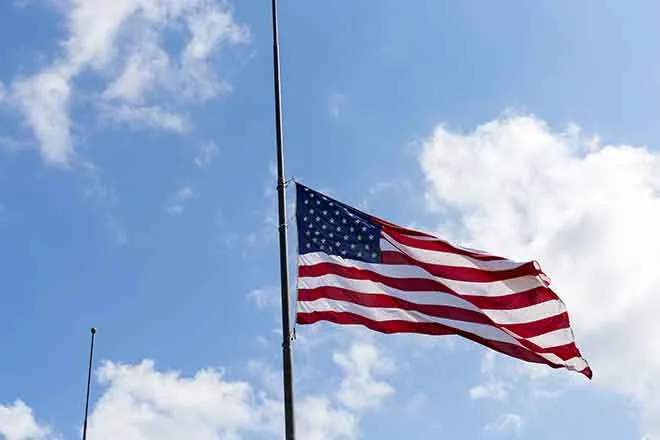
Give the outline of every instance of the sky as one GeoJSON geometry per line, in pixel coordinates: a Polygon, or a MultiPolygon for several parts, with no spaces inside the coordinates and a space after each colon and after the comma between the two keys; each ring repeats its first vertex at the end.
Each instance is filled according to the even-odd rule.
{"type": "MultiPolygon", "coordinates": [[[[299,181],[382,218],[513,259],[537,259],[568,307],[577,343],[595,374],[591,381],[573,372],[524,363],[454,336],[382,335],[358,327],[321,324],[297,327],[293,344],[297,438],[308,440],[400,439],[571,439],[660,440],[660,271],[660,149],[660,47],[655,44],[660,3],[653,1],[445,1],[279,1],[286,173],[299,181]]],[[[270,1],[190,0],[4,0],[0,9],[0,434],[7,440],[67,440],[80,438],[84,405],[90,327],[97,327],[88,438],[96,440],[253,440],[283,438],[280,319],[270,1]]],[[[294,192],[288,188],[290,285],[295,286],[294,192]]]]}

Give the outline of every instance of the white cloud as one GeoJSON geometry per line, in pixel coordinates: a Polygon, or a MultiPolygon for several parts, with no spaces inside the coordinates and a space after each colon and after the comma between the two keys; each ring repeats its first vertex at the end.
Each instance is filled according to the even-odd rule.
{"type": "Polygon", "coordinates": [[[469,390],[469,394],[472,399],[491,399],[500,401],[506,399],[508,395],[507,387],[504,381],[496,376],[494,370],[494,356],[495,352],[489,351],[485,353],[482,361],[481,372],[485,377],[485,382],[473,387],[469,390]]]}
{"type": "Polygon", "coordinates": [[[484,427],[484,432],[495,435],[519,434],[521,432],[523,425],[523,420],[521,416],[511,413],[504,413],[484,427]]]}
{"type": "Polygon", "coordinates": [[[133,127],[145,127],[160,128],[175,132],[181,133],[188,130],[189,123],[185,117],[181,115],[167,111],[157,106],[134,106],[123,104],[116,107],[107,107],[104,112],[106,117],[118,122],[124,122],[133,127]]]}
{"type": "Polygon", "coordinates": [[[218,149],[216,145],[213,141],[208,141],[201,144],[198,150],[198,152],[194,159],[195,164],[201,169],[205,168],[210,165],[214,162],[218,155],[218,149]]]}
{"type": "Polygon", "coordinates": [[[210,369],[201,370],[192,377],[182,377],[178,372],[160,372],[155,370],[153,362],[144,361],[137,365],[106,363],[100,370],[99,379],[107,388],[95,406],[90,418],[89,431],[96,439],[103,440],[107,439],[144,440],[150,439],[175,440],[193,438],[203,440],[240,439],[239,432],[256,431],[269,432],[278,426],[279,408],[276,402],[258,392],[247,382],[225,380],[221,371],[210,369]]]}
{"type": "Polygon", "coordinates": [[[0,103],[3,103],[4,99],[5,100],[7,93],[6,87],[2,81],[0,81],[0,103]]]}
{"type": "Polygon", "coordinates": [[[381,355],[378,349],[373,344],[362,342],[354,342],[346,353],[337,352],[333,356],[333,360],[344,371],[345,376],[337,393],[338,400],[349,409],[358,410],[379,407],[384,399],[394,394],[395,390],[389,383],[375,379],[375,375],[382,374],[391,374],[395,368],[394,362],[390,359],[381,355]]]}
{"type": "Polygon", "coordinates": [[[333,408],[331,403],[328,398],[321,396],[305,396],[301,401],[299,405],[300,410],[297,416],[296,435],[302,439],[311,440],[327,440],[354,439],[357,437],[358,425],[358,419],[351,413],[342,409],[333,408]]]}
{"type": "Polygon", "coordinates": [[[208,64],[223,45],[245,43],[249,38],[248,29],[234,22],[231,11],[225,3],[212,0],[122,0],[109,2],[104,0],[63,0],[59,3],[66,20],[67,37],[61,42],[65,51],[46,69],[32,76],[16,79],[11,88],[12,101],[22,113],[39,142],[42,155],[48,163],[63,165],[70,160],[74,151],[71,132],[70,108],[77,91],[74,80],[83,72],[97,73],[103,82],[102,90],[84,90],[85,94],[100,95],[101,109],[112,108],[118,120],[134,122],[147,127],[160,128],[181,132],[186,124],[175,113],[162,110],[164,96],[175,102],[182,100],[204,101],[231,88],[215,74],[208,64]],[[163,43],[172,32],[183,38],[183,49],[177,54],[163,43]],[[157,92],[165,90],[167,94],[157,92]]]}
{"type": "Polygon", "coordinates": [[[39,424],[34,417],[31,409],[23,401],[18,400],[12,405],[6,406],[0,405],[0,434],[6,440],[56,440],[49,427],[39,424]]]}
{"type": "Polygon", "coordinates": [[[167,213],[171,215],[179,215],[183,213],[185,204],[189,201],[195,199],[199,198],[199,194],[194,191],[190,186],[183,186],[170,196],[169,202],[165,208],[167,213]]]}
{"type": "Polygon", "coordinates": [[[256,289],[249,292],[248,297],[259,309],[263,309],[270,308],[279,307],[280,303],[280,292],[279,288],[267,287],[266,288],[256,289]]]}
{"type": "MultiPolygon", "coordinates": [[[[91,438],[102,440],[186,440],[192,438],[202,440],[239,440],[245,438],[281,438],[283,431],[282,381],[281,370],[263,361],[253,360],[248,363],[248,373],[252,381],[229,379],[221,368],[203,368],[190,376],[186,376],[177,371],[159,371],[151,359],[135,364],[104,362],[95,374],[99,398],[92,404],[88,430],[91,438]]],[[[296,397],[296,431],[299,438],[307,440],[354,440],[358,438],[361,410],[377,408],[381,400],[393,393],[393,388],[386,383],[375,380],[373,374],[390,374],[394,368],[392,361],[382,355],[373,345],[362,342],[353,342],[345,351],[336,352],[333,358],[342,373],[340,390],[336,395],[327,387],[332,381],[325,382],[324,386],[314,383],[315,393],[309,394],[299,391],[296,397]],[[358,402],[357,395],[347,398],[346,389],[348,385],[354,385],[366,403],[358,402]]],[[[35,422],[30,409],[18,401],[14,406],[6,407],[0,406],[0,434],[8,435],[8,440],[56,440],[50,429],[35,422]]],[[[303,374],[299,380],[306,380],[303,374]]]]}
{"type": "MultiPolygon", "coordinates": [[[[624,145],[605,145],[593,138],[584,139],[575,125],[563,132],[553,132],[544,122],[532,117],[513,116],[484,124],[467,134],[456,133],[439,126],[423,146],[420,161],[428,183],[427,199],[429,207],[445,214],[449,220],[438,227],[439,233],[470,246],[518,259],[537,258],[551,279],[555,290],[566,301],[579,346],[594,370],[593,385],[606,387],[636,398],[643,407],[642,421],[649,435],[660,435],[660,401],[657,397],[660,386],[660,341],[648,335],[660,335],[660,323],[655,315],[660,306],[660,272],[656,269],[660,256],[660,236],[656,233],[660,218],[660,154],[647,148],[624,145]]],[[[580,384],[584,383],[571,373],[570,379],[580,384]]]]}
{"type": "Polygon", "coordinates": [[[27,125],[31,128],[39,142],[42,156],[47,163],[54,165],[64,165],[73,153],[73,147],[70,134],[71,122],[68,115],[68,111],[71,91],[68,80],[61,72],[52,70],[31,77],[18,80],[13,84],[13,95],[26,120],[27,125]]]}

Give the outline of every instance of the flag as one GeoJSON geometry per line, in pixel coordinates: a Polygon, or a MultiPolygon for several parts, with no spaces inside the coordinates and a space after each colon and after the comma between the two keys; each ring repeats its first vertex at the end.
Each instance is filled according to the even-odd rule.
{"type": "Polygon", "coordinates": [[[577,371],[591,379],[592,371],[576,346],[565,303],[549,288],[549,280],[536,261],[518,262],[454,244],[428,233],[399,226],[368,214],[296,182],[296,217],[298,241],[296,320],[297,324],[311,324],[323,321],[344,325],[360,325],[381,333],[415,333],[431,335],[458,335],[510,356],[526,361],[577,371]]]}

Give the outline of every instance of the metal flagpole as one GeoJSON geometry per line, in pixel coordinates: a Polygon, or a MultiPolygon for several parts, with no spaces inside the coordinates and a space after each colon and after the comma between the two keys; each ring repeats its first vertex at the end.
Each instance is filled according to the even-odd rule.
{"type": "Polygon", "coordinates": [[[89,361],[88,370],[87,386],[86,397],[85,409],[84,420],[83,433],[82,440],[86,440],[87,434],[88,411],[90,391],[92,366],[94,346],[94,341],[96,332],[96,328],[92,327],[91,330],[91,340],[89,361]]]}
{"type": "Polygon", "coordinates": [[[275,115],[277,150],[277,168],[278,216],[281,286],[282,333],[284,403],[285,417],[285,440],[295,440],[294,411],[292,373],[291,334],[289,310],[290,304],[287,251],[286,198],[285,188],[286,184],[284,169],[283,138],[282,121],[279,46],[277,8],[277,0],[272,0],[271,10],[272,16],[273,48],[273,61],[275,105],[275,115]]]}

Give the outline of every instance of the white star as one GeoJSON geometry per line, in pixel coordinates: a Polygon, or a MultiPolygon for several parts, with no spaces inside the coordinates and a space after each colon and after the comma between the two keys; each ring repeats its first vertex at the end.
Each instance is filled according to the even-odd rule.
{"type": "Polygon", "coordinates": [[[312,192],[310,195],[310,198],[314,198],[314,194],[312,192]]]}
{"type": "Polygon", "coordinates": [[[320,217],[317,216],[315,220],[317,221],[315,222],[319,222],[320,221],[320,217]]]}
{"type": "Polygon", "coordinates": [[[331,238],[333,238],[334,234],[332,233],[330,233],[329,236],[331,238]]]}
{"type": "Polygon", "coordinates": [[[325,243],[326,239],[325,241],[325,238],[322,238],[321,241],[323,243],[325,243]]]}
{"type": "Polygon", "coordinates": [[[314,209],[312,208],[309,210],[310,214],[313,214],[314,213],[314,209]]]}
{"type": "Polygon", "coordinates": [[[303,221],[307,221],[308,218],[306,217],[308,216],[304,216],[303,219],[303,221]]]}
{"type": "Polygon", "coordinates": [[[374,238],[374,236],[373,235],[369,235],[369,240],[373,240],[374,238]]]}
{"type": "Polygon", "coordinates": [[[348,235],[344,235],[344,240],[347,241],[349,237],[348,235]]]}
{"type": "Polygon", "coordinates": [[[321,201],[318,201],[318,199],[316,204],[319,205],[321,204],[321,201]]]}
{"type": "Polygon", "coordinates": [[[329,206],[334,206],[333,202],[331,202],[330,201],[329,206]]]}
{"type": "Polygon", "coordinates": [[[334,224],[334,219],[332,218],[330,218],[330,223],[333,224],[334,224]]]}
{"type": "Polygon", "coordinates": [[[306,245],[307,248],[310,248],[311,246],[310,242],[309,244],[308,242],[306,245]]]}
{"type": "Polygon", "coordinates": [[[360,252],[358,252],[357,256],[360,257],[362,257],[362,253],[360,252]]]}
{"type": "Polygon", "coordinates": [[[340,247],[341,245],[342,244],[338,241],[335,243],[337,247],[340,247]]]}
{"type": "Polygon", "coordinates": [[[317,236],[321,233],[319,231],[315,231],[315,235],[317,236]]]}
{"type": "Polygon", "coordinates": [[[355,244],[352,244],[350,245],[351,249],[355,249],[355,244]]]}
{"type": "Polygon", "coordinates": [[[324,229],[326,229],[326,225],[324,223],[322,226],[322,229],[326,230],[324,229]]]}
{"type": "Polygon", "coordinates": [[[352,227],[349,228],[349,229],[351,233],[354,232],[354,228],[352,227]]]}
{"type": "Polygon", "coordinates": [[[308,200],[304,200],[304,204],[308,204],[310,202],[308,200]]]}
{"type": "Polygon", "coordinates": [[[316,238],[312,238],[312,240],[315,244],[317,242],[317,238],[315,237],[316,238]]]}
{"type": "Polygon", "coordinates": [[[342,255],[346,255],[346,251],[342,250],[341,253],[342,255]]]}
{"type": "Polygon", "coordinates": [[[306,235],[309,236],[311,234],[309,230],[307,232],[306,230],[306,235]]]}
{"type": "Polygon", "coordinates": [[[377,254],[375,253],[373,253],[371,254],[372,258],[376,258],[377,254]]]}
{"type": "Polygon", "coordinates": [[[339,215],[339,211],[337,209],[335,212],[335,215],[339,215]]]}
{"type": "Polygon", "coordinates": [[[327,215],[327,210],[323,210],[322,213],[324,216],[327,215]]]}
{"type": "Polygon", "coordinates": [[[360,235],[357,236],[358,241],[361,241],[362,240],[362,236],[360,235]]]}
{"type": "Polygon", "coordinates": [[[363,232],[366,232],[367,228],[363,226],[362,229],[363,232]]]}
{"type": "Polygon", "coordinates": [[[342,220],[343,225],[344,224],[348,223],[347,222],[347,221],[344,217],[342,220]]]}
{"type": "Polygon", "coordinates": [[[339,232],[341,231],[341,227],[339,226],[335,229],[339,232]]]}
{"type": "Polygon", "coordinates": [[[366,250],[369,250],[369,246],[370,248],[369,244],[366,244],[365,247],[366,250]]]}

